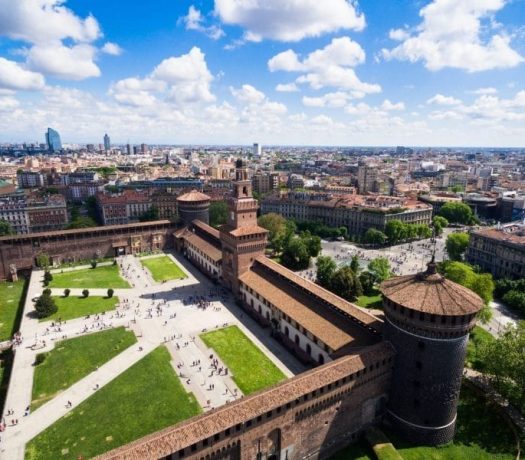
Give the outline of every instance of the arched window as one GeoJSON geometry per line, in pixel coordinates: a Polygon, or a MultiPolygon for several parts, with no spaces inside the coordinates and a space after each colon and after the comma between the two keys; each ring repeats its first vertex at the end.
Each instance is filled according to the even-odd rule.
{"type": "Polygon", "coordinates": [[[319,354],[318,360],[319,364],[324,364],[324,355],[320,353],[319,354]]]}
{"type": "Polygon", "coordinates": [[[299,345],[300,341],[299,337],[296,333],[295,338],[295,344],[298,345],[299,345]]]}
{"type": "Polygon", "coordinates": [[[286,337],[289,337],[289,329],[286,325],[285,327],[285,333],[286,337]]]}
{"type": "Polygon", "coordinates": [[[310,344],[307,344],[306,347],[306,352],[310,357],[311,353],[311,348],[310,344]]]}

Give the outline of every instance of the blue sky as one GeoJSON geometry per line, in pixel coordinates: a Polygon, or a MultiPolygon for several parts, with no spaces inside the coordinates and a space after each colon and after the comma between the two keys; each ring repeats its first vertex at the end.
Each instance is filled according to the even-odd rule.
{"type": "Polygon", "coordinates": [[[257,141],[267,144],[334,145],[385,145],[520,146],[525,145],[525,0],[429,0],[421,1],[275,0],[153,1],[51,0],[0,0],[0,141],[42,141],[42,134],[49,125],[60,131],[65,142],[99,142],[106,131],[114,142],[193,144],[247,144],[257,141]]]}

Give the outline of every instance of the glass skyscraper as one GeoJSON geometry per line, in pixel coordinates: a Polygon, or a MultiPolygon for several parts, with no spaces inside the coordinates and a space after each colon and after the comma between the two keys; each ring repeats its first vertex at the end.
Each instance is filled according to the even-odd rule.
{"type": "Polygon", "coordinates": [[[109,151],[111,148],[110,138],[107,133],[106,135],[105,133],[104,138],[104,147],[105,151],[109,151]]]}
{"type": "Polygon", "coordinates": [[[45,134],[47,146],[48,150],[52,152],[61,151],[62,147],[61,141],[59,133],[51,128],[48,128],[47,132],[45,134]]]}

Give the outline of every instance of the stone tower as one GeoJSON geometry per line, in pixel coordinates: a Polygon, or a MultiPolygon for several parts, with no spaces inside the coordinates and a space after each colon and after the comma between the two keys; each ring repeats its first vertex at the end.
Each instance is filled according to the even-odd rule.
{"type": "Polygon", "coordinates": [[[426,272],[394,278],[381,283],[385,316],[384,339],[390,341],[397,352],[394,365],[387,414],[387,420],[393,429],[412,442],[430,445],[446,443],[453,439],[455,432],[457,407],[469,333],[475,325],[477,313],[484,307],[481,298],[468,289],[444,278],[436,270],[435,264],[431,261],[426,272]]]}
{"type": "Polygon", "coordinates": [[[177,197],[177,202],[178,214],[184,225],[189,226],[193,220],[197,219],[207,224],[209,223],[209,217],[210,197],[194,189],[191,191],[177,197]]]}
{"type": "Polygon", "coordinates": [[[222,248],[222,263],[223,279],[226,284],[237,296],[239,292],[239,276],[248,270],[256,257],[263,255],[267,242],[267,230],[257,225],[257,213],[258,205],[252,194],[252,186],[245,164],[239,159],[236,163],[236,176],[233,186],[233,190],[227,201],[228,209],[228,222],[220,228],[220,236],[222,248]]]}

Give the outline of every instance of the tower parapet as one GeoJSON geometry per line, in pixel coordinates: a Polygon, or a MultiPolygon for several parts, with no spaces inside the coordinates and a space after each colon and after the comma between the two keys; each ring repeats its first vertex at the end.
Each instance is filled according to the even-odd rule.
{"type": "Polygon", "coordinates": [[[430,263],[426,272],[413,275],[396,277],[381,283],[385,316],[384,338],[392,343],[397,352],[393,373],[388,410],[388,419],[394,429],[413,442],[434,445],[450,442],[454,438],[458,400],[469,333],[475,325],[477,313],[483,308],[483,300],[470,290],[445,278],[437,272],[434,263],[430,263]]]}

